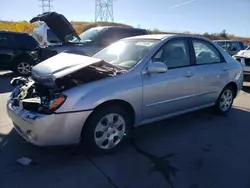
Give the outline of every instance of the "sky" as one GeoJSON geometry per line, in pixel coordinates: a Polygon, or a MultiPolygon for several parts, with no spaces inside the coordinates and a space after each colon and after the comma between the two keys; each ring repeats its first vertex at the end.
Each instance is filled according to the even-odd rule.
{"type": "MultiPolygon", "coordinates": [[[[131,25],[135,27],[139,27],[148,29],[152,29],[156,28],[165,31],[174,31],[181,32],[186,31],[198,33],[202,33],[206,32],[211,33],[218,33],[225,29],[227,33],[245,37],[250,37],[250,18],[249,14],[250,10],[250,0],[114,0],[114,21],[131,25]]],[[[69,21],[94,21],[95,11],[95,0],[52,0],[52,11],[64,14],[69,21]]],[[[24,20],[29,20],[34,16],[42,12],[42,8],[38,6],[40,4],[39,0],[0,0],[0,20],[13,20],[17,21],[24,20]]]]}

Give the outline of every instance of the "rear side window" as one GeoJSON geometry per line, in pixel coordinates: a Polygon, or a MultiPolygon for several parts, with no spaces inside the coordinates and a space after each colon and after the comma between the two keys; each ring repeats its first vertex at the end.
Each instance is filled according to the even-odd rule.
{"type": "Polygon", "coordinates": [[[25,34],[23,35],[16,35],[15,38],[17,42],[17,47],[21,48],[28,49],[32,50],[37,48],[38,44],[38,42],[31,36],[25,34]]]}
{"type": "Polygon", "coordinates": [[[211,44],[205,41],[201,40],[195,40],[194,38],[193,43],[195,53],[196,61],[197,64],[207,64],[216,63],[220,63],[222,58],[220,52],[211,44]]]}
{"type": "Polygon", "coordinates": [[[7,47],[11,47],[12,46],[11,35],[5,34],[0,34],[0,47],[6,48],[7,47]]]}
{"type": "Polygon", "coordinates": [[[50,30],[52,29],[48,29],[47,32],[47,41],[51,43],[58,43],[59,41],[59,40],[55,34],[50,30]]]}

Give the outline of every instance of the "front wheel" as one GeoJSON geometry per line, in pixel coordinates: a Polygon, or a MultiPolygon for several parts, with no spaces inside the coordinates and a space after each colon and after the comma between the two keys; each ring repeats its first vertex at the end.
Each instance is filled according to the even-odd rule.
{"type": "Polygon", "coordinates": [[[220,95],[218,99],[215,108],[216,106],[217,111],[221,114],[225,114],[229,112],[232,107],[232,106],[234,99],[235,92],[231,86],[228,86],[224,88],[220,95]]]}
{"type": "Polygon", "coordinates": [[[118,106],[112,106],[110,107],[102,108],[97,110],[90,118],[88,122],[85,126],[88,126],[83,131],[83,140],[85,143],[92,151],[100,153],[107,153],[112,151],[116,149],[121,145],[125,138],[128,133],[131,126],[131,118],[127,112],[122,108],[118,106]]]}

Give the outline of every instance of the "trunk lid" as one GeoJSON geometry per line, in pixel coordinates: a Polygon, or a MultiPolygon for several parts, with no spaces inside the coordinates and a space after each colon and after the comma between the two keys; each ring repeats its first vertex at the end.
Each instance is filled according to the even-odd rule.
{"type": "Polygon", "coordinates": [[[61,42],[66,43],[72,41],[70,40],[76,39],[80,41],[80,38],[68,20],[61,14],[59,14],[55,12],[45,12],[47,13],[40,14],[30,20],[30,23],[33,23],[38,21],[42,21],[46,23],[46,24],[53,32],[58,38],[61,42]]]}

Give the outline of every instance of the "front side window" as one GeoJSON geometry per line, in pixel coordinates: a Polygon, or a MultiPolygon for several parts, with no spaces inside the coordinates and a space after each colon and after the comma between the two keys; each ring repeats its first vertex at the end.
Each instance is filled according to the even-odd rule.
{"type": "Polygon", "coordinates": [[[93,57],[101,59],[109,63],[126,69],[130,69],[134,67],[143,58],[150,53],[150,52],[154,45],[158,43],[160,41],[158,40],[153,40],[139,39],[141,40],[136,39],[134,40],[129,40],[119,41],[113,44],[93,55],[93,57]]]}
{"type": "Polygon", "coordinates": [[[203,64],[220,63],[221,61],[221,59],[219,51],[211,44],[205,41],[199,40],[193,40],[193,44],[195,53],[196,61],[197,64],[203,64]]]}
{"type": "Polygon", "coordinates": [[[155,54],[153,58],[153,62],[158,61],[165,63],[168,68],[175,68],[189,66],[190,64],[190,54],[187,40],[185,39],[173,39],[168,42],[155,54]]]}

